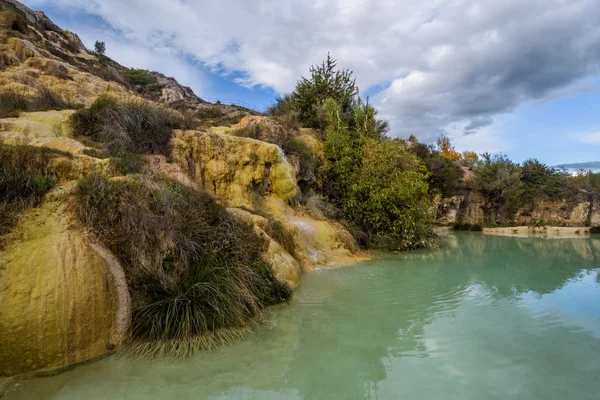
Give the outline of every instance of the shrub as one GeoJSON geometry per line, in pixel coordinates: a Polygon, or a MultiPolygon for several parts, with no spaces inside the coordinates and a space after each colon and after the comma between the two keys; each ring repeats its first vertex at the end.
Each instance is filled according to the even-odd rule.
{"type": "Polygon", "coordinates": [[[151,75],[147,70],[139,69],[130,69],[126,71],[125,70],[124,75],[126,79],[130,84],[137,85],[149,85],[157,83],[157,78],[151,75]]]}
{"type": "Polygon", "coordinates": [[[452,225],[454,231],[475,231],[479,232],[484,230],[483,229],[482,225],[478,224],[473,224],[461,222],[458,222],[452,225]]]}
{"type": "Polygon", "coordinates": [[[281,222],[271,217],[269,220],[269,228],[267,233],[285,249],[292,257],[296,257],[296,252],[295,237],[292,231],[288,230],[281,222]]]}
{"type": "Polygon", "coordinates": [[[321,195],[313,195],[308,197],[301,200],[302,210],[312,218],[316,220],[337,219],[338,215],[338,211],[321,195]]]}
{"type": "Polygon", "coordinates": [[[354,123],[350,126],[346,125],[340,117],[341,111],[335,100],[331,99],[324,104],[329,124],[324,150],[329,163],[324,179],[323,186],[330,200],[341,210],[343,218],[356,225],[358,231],[364,233],[363,244],[372,247],[400,250],[430,246],[433,241],[431,203],[428,198],[427,171],[418,158],[410,151],[406,142],[384,138],[379,130],[375,112],[369,104],[357,103],[354,115],[354,123]]]}
{"type": "Polygon", "coordinates": [[[272,269],[261,261],[260,255],[264,244],[249,225],[237,221],[209,194],[193,190],[173,181],[137,177],[129,180],[111,181],[96,176],[79,181],[76,212],[81,222],[90,228],[105,245],[116,254],[124,268],[134,301],[132,330],[134,339],[159,343],[158,350],[165,342],[172,350],[179,351],[183,345],[186,353],[205,345],[206,336],[221,329],[234,329],[246,327],[251,319],[259,314],[264,307],[288,299],[291,293],[289,288],[275,279],[272,269]]]}
{"type": "Polygon", "coordinates": [[[475,170],[475,178],[472,184],[474,189],[480,192],[485,199],[484,212],[488,220],[487,222],[502,224],[511,221],[521,204],[520,200],[523,190],[523,185],[521,181],[521,169],[519,165],[513,162],[505,155],[493,155],[487,154],[482,154],[482,159],[475,170]]]}
{"type": "Polygon", "coordinates": [[[10,232],[17,222],[19,214],[28,207],[35,206],[40,203],[43,197],[56,183],[57,178],[51,167],[51,159],[60,156],[72,157],[69,154],[46,148],[41,148],[29,146],[8,146],[0,143],[0,248],[3,244],[3,237],[10,232]]]}
{"type": "Polygon", "coordinates": [[[463,183],[463,179],[465,172],[457,162],[445,157],[437,150],[432,147],[419,142],[414,137],[410,137],[411,149],[425,164],[430,174],[428,180],[429,186],[431,191],[439,191],[445,197],[451,197],[462,193],[465,188],[463,183]]]}
{"type": "Polygon", "coordinates": [[[180,125],[180,120],[171,111],[140,101],[121,101],[108,96],[100,96],[89,108],[80,110],[71,117],[71,125],[76,134],[86,136],[95,141],[104,143],[108,154],[113,157],[121,157],[128,153],[149,154],[161,154],[168,155],[170,150],[169,144],[172,136],[172,130],[180,125]]]}
{"type": "Polygon", "coordinates": [[[296,87],[290,96],[280,98],[275,105],[270,108],[268,112],[273,115],[284,114],[290,111],[298,111],[300,122],[307,127],[321,129],[326,128],[326,120],[320,111],[326,100],[331,98],[335,100],[339,106],[342,113],[348,113],[352,111],[354,98],[359,92],[351,70],[337,70],[337,62],[328,54],[326,60],[319,65],[310,67],[311,78],[302,78],[297,83],[296,87]]]}
{"type": "Polygon", "coordinates": [[[577,191],[574,186],[570,183],[568,175],[555,168],[551,168],[535,159],[528,159],[521,165],[521,180],[523,183],[522,203],[527,203],[531,204],[537,200],[560,200],[575,194],[577,191]]]}
{"type": "Polygon", "coordinates": [[[292,104],[291,95],[287,94],[287,95],[277,97],[275,103],[267,109],[266,114],[272,117],[279,117],[287,114],[294,113],[299,115],[299,113],[294,109],[294,105],[292,104]]]}
{"type": "Polygon", "coordinates": [[[286,155],[298,157],[299,167],[298,180],[301,181],[307,179],[307,177],[313,177],[313,180],[316,179],[315,175],[318,168],[318,160],[312,149],[306,144],[297,138],[293,137],[289,140],[281,145],[282,149],[286,155]]]}
{"type": "Polygon", "coordinates": [[[595,226],[590,229],[590,233],[593,234],[600,234],[600,226],[595,226]]]}
{"type": "Polygon", "coordinates": [[[570,183],[578,189],[583,189],[592,192],[600,193],[600,173],[595,173],[591,171],[582,171],[575,176],[570,178],[570,183]]]}

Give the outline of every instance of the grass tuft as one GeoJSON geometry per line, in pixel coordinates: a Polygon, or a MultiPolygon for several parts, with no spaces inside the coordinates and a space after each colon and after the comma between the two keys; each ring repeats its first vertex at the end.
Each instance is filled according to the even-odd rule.
{"type": "Polygon", "coordinates": [[[57,178],[51,167],[52,159],[59,156],[71,157],[69,154],[46,148],[41,148],[29,146],[12,146],[0,144],[0,249],[5,244],[7,235],[14,227],[18,221],[19,214],[29,207],[38,205],[46,193],[56,185],[57,178]]]}
{"type": "Polygon", "coordinates": [[[80,110],[71,117],[71,125],[76,134],[88,137],[95,141],[104,143],[107,153],[112,157],[121,157],[128,153],[169,155],[169,144],[173,129],[179,126],[180,121],[175,114],[167,110],[142,101],[121,101],[109,96],[103,95],[98,98],[89,108],[80,110]]]}
{"type": "MultiPolygon", "coordinates": [[[[264,307],[286,301],[291,295],[291,290],[284,284],[276,280],[272,269],[260,259],[265,243],[254,234],[252,227],[236,220],[207,193],[196,191],[173,181],[140,176],[125,180],[108,180],[98,177],[90,177],[79,182],[78,188],[76,212],[81,222],[92,230],[104,245],[116,254],[124,267],[134,302],[132,329],[133,336],[139,343],[151,342],[159,354],[165,349],[186,354],[196,348],[202,348],[206,335],[226,338],[220,330],[247,329],[252,319],[261,314],[264,307]]],[[[148,349],[142,343],[140,349],[148,349]]]]}
{"type": "Polygon", "coordinates": [[[46,87],[41,86],[36,95],[32,96],[20,92],[10,91],[0,91],[0,118],[7,118],[18,117],[21,112],[28,112],[56,110],[74,109],[80,107],[69,99],[65,99],[46,87]]]}

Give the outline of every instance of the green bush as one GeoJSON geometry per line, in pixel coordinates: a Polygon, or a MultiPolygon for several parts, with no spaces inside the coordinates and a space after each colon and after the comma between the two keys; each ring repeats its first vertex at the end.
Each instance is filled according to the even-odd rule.
{"type": "Polygon", "coordinates": [[[149,73],[149,71],[141,69],[129,69],[123,74],[127,82],[133,85],[137,85],[146,86],[153,85],[157,84],[157,78],[149,73]]]}
{"type": "Polygon", "coordinates": [[[600,226],[595,226],[590,229],[590,233],[593,234],[600,234],[600,226]]]}
{"type": "Polygon", "coordinates": [[[484,211],[488,223],[503,224],[511,222],[519,208],[522,205],[521,200],[523,193],[523,184],[521,180],[521,168],[518,164],[513,162],[505,155],[493,155],[487,154],[482,154],[482,158],[478,165],[474,170],[475,176],[472,183],[472,188],[480,193],[485,198],[484,211]]]}
{"type": "Polygon", "coordinates": [[[11,91],[0,91],[0,118],[18,117],[21,112],[29,112],[53,110],[62,110],[80,108],[75,103],[58,95],[46,87],[40,87],[37,94],[33,96],[26,95],[22,93],[11,91]]]}
{"type": "Polygon", "coordinates": [[[96,176],[79,181],[76,212],[81,222],[92,230],[102,242],[117,256],[124,267],[134,302],[133,323],[133,337],[138,340],[167,344],[177,351],[183,346],[188,352],[205,344],[205,336],[219,330],[243,328],[266,306],[284,301],[292,295],[290,289],[275,279],[272,269],[261,261],[260,257],[264,243],[254,232],[251,226],[237,221],[209,194],[193,190],[173,181],[138,177],[127,180],[111,181],[96,176]]]}
{"type": "Polygon", "coordinates": [[[428,180],[429,186],[431,191],[439,191],[443,197],[450,197],[461,194],[465,189],[463,182],[465,173],[458,162],[442,157],[439,151],[432,146],[428,146],[417,141],[416,137],[411,137],[409,140],[411,144],[411,149],[425,164],[430,174],[428,180]]]}
{"type": "Polygon", "coordinates": [[[570,178],[571,184],[578,189],[582,189],[591,192],[600,193],[600,173],[594,173],[591,171],[580,171],[580,173],[570,178]]]}
{"type": "Polygon", "coordinates": [[[431,246],[433,241],[431,203],[428,197],[427,172],[425,167],[409,149],[406,141],[384,138],[379,128],[382,124],[377,123],[375,110],[367,103],[356,102],[353,116],[354,120],[350,126],[344,123],[340,117],[341,111],[335,100],[329,99],[325,104],[325,110],[328,120],[327,137],[324,147],[325,155],[329,163],[324,174],[322,185],[330,200],[341,212],[343,218],[351,222],[361,234],[363,244],[372,247],[394,250],[403,250],[431,246]]]}
{"type": "Polygon", "coordinates": [[[41,148],[29,146],[12,146],[0,144],[0,248],[4,243],[4,238],[12,229],[18,221],[19,214],[27,208],[39,204],[44,196],[56,183],[57,178],[51,167],[51,160],[57,156],[72,157],[68,154],[46,148],[41,148]]]}
{"type": "Polygon", "coordinates": [[[88,108],[77,111],[71,118],[71,126],[76,134],[88,137],[92,140],[105,144],[107,153],[112,157],[121,157],[128,153],[147,154],[160,154],[169,155],[171,138],[173,129],[180,126],[181,121],[173,112],[142,101],[121,101],[111,97],[102,95],[88,108]]]}
{"type": "Polygon", "coordinates": [[[476,231],[478,232],[483,231],[483,226],[479,224],[473,224],[461,222],[458,222],[452,225],[454,231],[476,231]]]}
{"type": "Polygon", "coordinates": [[[353,76],[353,72],[349,70],[337,70],[337,62],[328,54],[326,60],[319,65],[311,66],[310,70],[311,78],[300,78],[292,94],[278,99],[277,103],[268,110],[268,114],[281,115],[293,111],[298,112],[300,122],[306,127],[321,129],[326,128],[326,119],[321,112],[322,107],[327,99],[335,99],[342,113],[351,113],[355,96],[359,93],[356,84],[356,80],[353,76]]]}
{"type": "Polygon", "coordinates": [[[564,199],[576,194],[577,190],[570,182],[570,176],[555,168],[551,168],[535,159],[528,159],[521,165],[521,180],[523,184],[523,192],[521,198],[521,203],[527,204],[532,204],[538,200],[550,200],[554,201],[564,199]]]}

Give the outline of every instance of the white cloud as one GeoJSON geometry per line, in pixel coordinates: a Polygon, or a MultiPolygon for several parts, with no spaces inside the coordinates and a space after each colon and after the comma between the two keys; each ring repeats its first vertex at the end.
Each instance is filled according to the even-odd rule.
{"type": "Polygon", "coordinates": [[[600,145],[600,132],[596,132],[596,133],[589,134],[581,138],[581,142],[586,143],[584,144],[600,145]]]}
{"type": "MultiPolygon", "coordinates": [[[[307,74],[307,67],[322,60],[329,50],[339,61],[339,65],[354,70],[363,91],[376,84],[387,87],[371,100],[391,122],[394,136],[414,134],[427,141],[459,124],[482,139],[496,116],[511,111],[524,101],[544,98],[598,72],[600,64],[600,8],[597,0],[511,0],[493,1],[467,0],[433,0],[418,2],[410,0],[253,0],[188,1],[179,0],[31,0],[27,4],[77,7],[102,18],[121,33],[128,43],[137,43],[148,49],[165,49],[190,56],[208,67],[225,73],[235,71],[244,75],[236,81],[245,86],[262,85],[283,92],[291,91],[299,75],[307,74]]],[[[160,57],[156,69],[168,68],[169,58],[160,57]]],[[[133,63],[141,58],[132,54],[133,63]]]]}

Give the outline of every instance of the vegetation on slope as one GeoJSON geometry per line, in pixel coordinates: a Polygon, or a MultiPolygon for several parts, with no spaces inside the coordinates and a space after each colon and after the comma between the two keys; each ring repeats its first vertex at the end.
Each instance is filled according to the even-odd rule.
{"type": "MultiPolygon", "coordinates": [[[[325,165],[318,165],[317,185],[309,190],[323,193],[336,210],[335,214],[351,227],[357,240],[364,246],[396,250],[403,250],[430,246],[433,242],[431,204],[428,195],[427,168],[411,151],[407,141],[385,137],[388,127],[387,121],[378,120],[376,110],[367,102],[363,102],[357,95],[358,91],[352,71],[346,70],[337,70],[336,61],[329,56],[321,65],[310,67],[311,78],[301,78],[293,93],[280,99],[268,112],[278,120],[291,121],[296,114],[302,126],[320,129],[324,143],[325,165]]],[[[262,139],[266,136],[255,128],[249,128],[237,133],[262,139]]],[[[308,166],[315,168],[316,155],[307,153],[304,157],[308,166]]],[[[322,213],[313,203],[311,208],[318,213],[322,213]]],[[[280,144],[284,148],[288,138],[280,144]]],[[[299,149],[304,154],[306,149],[299,149]]]]}
{"type": "Polygon", "coordinates": [[[600,193],[600,174],[595,174],[589,171],[572,176],[564,170],[550,167],[534,159],[529,159],[520,164],[512,161],[504,154],[493,155],[486,153],[477,156],[474,152],[457,153],[447,138],[441,137],[436,146],[419,143],[416,138],[410,137],[411,148],[425,163],[430,173],[429,183],[432,195],[440,194],[444,197],[477,193],[484,201],[484,214],[487,224],[494,225],[511,224],[517,212],[526,215],[532,211],[538,203],[543,201],[566,202],[567,206],[574,204],[576,198],[582,191],[600,193]]]}
{"type": "Polygon", "coordinates": [[[60,156],[71,157],[68,154],[45,148],[40,148],[28,146],[11,146],[0,143],[0,249],[5,244],[6,236],[18,222],[18,218],[21,212],[30,207],[38,205],[46,193],[55,186],[57,179],[51,167],[51,162],[53,158],[60,156]]]}
{"type": "Polygon", "coordinates": [[[61,110],[79,108],[73,102],[58,95],[49,89],[43,86],[39,88],[37,95],[31,96],[21,93],[13,91],[0,91],[0,118],[5,118],[18,117],[21,112],[29,112],[53,110],[61,110]]]}
{"type": "MultiPolygon", "coordinates": [[[[163,344],[175,351],[185,353],[206,345],[206,335],[226,329],[243,328],[267,306],[287,300],[291,294],[290,289],[275,279],[272,269],[261,260],[260,256],[264,242],[256,236],[252,227],[236,220],[207,193],[194,190],[170,180],[154,179],[142,176],[118,181],[92,177],[79,181],[76,212],[81,222],[92,230],[104,245],[115,253],[124,267],[135,305],[133,317],[133,335],[135,339],[163,344]]],[[[216,339],[225,340],[231,331],[225,331],[216,339]]],[[[165,349],[158,346],[150,349],[165,349]]]]}
{"type": "Polygon", "coordinates": [[[88,108],[79,110],[71,118],[71,123],[75,134],[88,137],[94,141],[103,143],[108,154],[113,157],[121,157],[127,153],[148,154],[160,154],[169,155],[169,145],[172,135],[172,130],[178,127],[181,121],[174,113],[168,110],[143,101],[121,101],[103,94],[88,108]]]}

